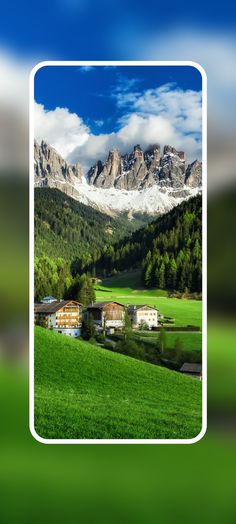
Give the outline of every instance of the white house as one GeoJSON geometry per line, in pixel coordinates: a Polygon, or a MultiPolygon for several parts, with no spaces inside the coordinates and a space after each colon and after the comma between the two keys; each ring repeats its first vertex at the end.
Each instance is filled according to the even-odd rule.
{"type": "Polygon", "coordinates": [[[128,306],[127,311],[130,317],[132,323],[132,327],[137,328],[145,322],[149,328],[150,329],[158,326],[158,310],[154,307],[149,306],[145,305],[131,305],[133,306],[128,306]]]}
{"type": "Polygon", "coordinates": [[[63,334],[74,337],[78,337],[81,335],[82,317],[82,305],[78,302],[71,300],[59,300],[61,301],[55,300],[37,303],[35,305],[35,324],[43,324],[48,329],[53,329],[55,332],[63,334]]]}

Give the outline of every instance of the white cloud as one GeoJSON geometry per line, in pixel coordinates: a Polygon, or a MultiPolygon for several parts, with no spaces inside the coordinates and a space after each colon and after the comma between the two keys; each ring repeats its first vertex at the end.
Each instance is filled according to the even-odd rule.
{"type": "Polygon", "coordinates": [[[80,66],[79,70],[84,73],[90,72],[91,70],[95,69],[95,66],[91,66],[87,65],[88,66],[80,66]]]}
{"type": "MultiPolygon", "coordinates": [[[[190,90],[184,91],[171,84],[167,84],[156,89],[149,89],[142,93],[134,93],[127,91],[124,79],[122,77],[122,88],[125,84],[125,89],[117,91],[117,103],[120,107],[124,106],[125,112],[119,122],[119,130],[108,134],[93,135],[80,117],[74,113],[70,113],[68,109],[58,107],[54,110],[47,111],[43,105],[35,103],[35,137],[39,142],[43,139],[53,146],[66,159],[73,164],[79,162],[86,172],[98,159],[104,160],[110,150],[116,147],[124,154],[131,151],[138,142],[144,149],[154,143],[158,143],[162,146],[168,144],[185,151],[190,161],[201,157],[201,142],[200,138],[201,126],[201,94],[190,90]]],[[[97,126],[102,125],[102,121],[96,121],[97,126]]],[[[130,89],[134,86],[134,82],[129,84],[130,89]]]]}
{"type": "Polygon", "coordinates": [[[222,133],[222,126],[224,127],[223,131],[227,133],[227,129],[230,125],[230,134],[236,127],[235,109],[236,95],[236,43],[235,34],[228,32],[212,32],[203,30],[199,30],[196,26],[188,27],[184,26],[177,29],[172,28],[167,31],[159,31],[154,34],[148,33],[136,36],[129,31],[123,31],[122,38],[117,41],[117,47],[120,52],[129,49],[129,59],[148,60],[169,60],[194,61],[200,64],[206,71],[208,82],[208,111],[212,123],[218,121],[220,125],[220,133],[222,133]]]}
{"type": "Polygon", "coordinates": [[[117,102],[120,107],[125,106],[126,112],[119,122],[120,126],[119,130],[110,134],[90,135],[82,146],[78,146],[69,156],[70,162],[80,162],[85,170],[99,159],[103,160],[107,155],[108,151],[116,146],[123,153],[129,152],[137,142],[145,149],[151,144],[158,143],[162,146],[168,144],[185,151],[190,161],[201,157],[201,93],[190,90],[184,91],[169,84],[156,89],[148,90],[143,93],[130,93],[125,90],[117,92],[117,102]]]}
{"type": "Polygon", "coordinates": [[[190,161],[192,161],[196,158],[201,158],[201,145],[194,136],[189,135],[185,135],[176,129],[167,118],[163,116],[153,115],[140,115],[133,113],[128,116],[125,123],[118,132],[109,134],[90,135],[86,141],[82,146],[76,147],[74,151],[69,155],[69,160],[73,163],[80,162],[83,166],[85,171],[99,159],[104,160],[107,155],[108,151],[116,146],[123,154],[132,150],[133,146],[138,143],[145,149],[151,144],[158,143],[162,146],[169,144],[186,152],[190,161]]]}
{"type": "Polygon", "coordinates": [[[95,120],[94,123],[95,123],[97,127],[102,127],[104,123],[104,120],[95,120]]]}
{"type": "Polygon", "coordinates": [[[0,143],[0,174],[4,172],[13,173],[19,173],[27,172],[28,160],[28,105],[29,95],[28,91],[30,70],[32,66],[29,59],[26,61],[21,60],[0,46],[0,143]]]}
{"type": "Polygon", "coordinates": [[[130,109],[135,110],[138,114],[145,115],[154,115],[163,116],[168,119],[176,129],[186,133],[195,133],[199,134],[201,130],[202,112],[202,97],[200,91],[187,90],[185,91],[172,84],[166,84],[155,89],[149,89],[142,93],[129,93],[119,94],[118,103],[119,107],[126,106],[130,109]]]}
{"type": "Polygon", "coordinates": [[[35,103],[35,137],[38,142],[44,140],[52,146],[65,158],[78,146],[82,146],[87,140],[89,135],[89,128],[84,124],[82,119],[75,113],[70,113],[68,109],[59,107],[53,110],[47,111],[42,104],[35,103]]]}
{"type": "Polygon", "coordinates": [[[0,88],[0,107],[3,107],[12,111],[16,111],[20,114],[27,117],[28,111],[28,77],[31,67],[30,63],[24,63],[0,48],[0,73],[1,77],[0,88]]]}

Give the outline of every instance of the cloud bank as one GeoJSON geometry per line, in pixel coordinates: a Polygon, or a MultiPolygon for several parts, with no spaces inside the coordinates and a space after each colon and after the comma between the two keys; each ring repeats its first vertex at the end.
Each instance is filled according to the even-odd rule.
{"type": "Polygon", "coordinates": [[[150,89],[140,93],[130,91],[126,88],[117,90],[112,96],[116,99],[116,104],[125,111],[118,123],[119,127],[118,131],[107,134],[93,135],[78,115],[70,113],[67,108],[57,108],[53,111],[48,111],[40,104],[35,105],[35,136],[38,141],[44,139],[57,149],[59,153],[71,163],[80,163],[86,172],[98,159],[103,160],[111,149],[116,147],[120,149],[123,154],[130,151],[137,142],[145,149],[151,144],[158,143],[162,146],[168,144],[185,151],[190,161],[201,158],[201,93],[196,91],[179,89],[174,84],[166,84],[156,89],[150,89]]]}
{"type": "Polygon", "coordinates": [[[89,135],[89,130],[80,117],[76,113],[72,113],[66,108],[58,107],[54,110],[47,111],[42,104],[35,103],[35,137],[38,142],[44,140],[47,142],[59,152],[63,158],[67,158],[70,153],[78,146],[82,146],[88,139],[89,135]]]}

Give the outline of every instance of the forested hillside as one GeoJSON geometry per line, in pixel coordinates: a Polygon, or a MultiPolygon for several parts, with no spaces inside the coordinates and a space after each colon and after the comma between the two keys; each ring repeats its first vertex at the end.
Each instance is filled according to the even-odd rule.
{"type": "Polygon", "coordinates": [[[128,220],[126,216],[116,217],[111,217],[79,202],[66,195],[57,189],[45,188],[35,188],[35,255],[39,257],[46,255],[53,259],[61,257],[67,260],[72,260],[77,257],[80,259],[82,268],[92,260],[95,260],[100,257],[104,244],[110,245],[142,226],[148,219],[144,217],[132,220],[128,220]]]}
{"type": "Polygon", "coordinates": [[[75,290],[78,284],[76,278],[84,273],[103,277],[127,270],[142,268],[142,281],[144,286],[162,289],[176,290],[183,292],[186,288],[192,292],[201,292],[201,259],[202,255],[201,242],[202,204],[200,195],[184,202],[168,213],[156,219],[152,222],[138,229],[146,218],[130,220],[125,217],[110,217],[76,201],[55,189],[35,189],[35,298],[39,299],[46,294],[52,294],[59,298],[68,294],[68,290],[75,290]]]}
{"type": "Polygon", "coordinates": [[[201,263],[202,251],[201,246],[202,208],[201,195],[183,203],[145,227],[135,232],[130,236],[114,245],[106,248],[104,254],[96,265],[96,272],[105,275],[138,267],[142,267],[142,278],[144,286],[183,291],[187,288],[191,291],[201,291],[201,276],[202,270],[201,263]]]}
{"type": "Polygon", "coordinates": [[[82,274],[86,268],[101,258],[105,246],[109,246],[116,242],[147,222],[151,218],[144,215],[131,220],[125,216],[111,217],[79,202],[66,195],[57,189],[45,188],[35,188],[35,297],[38,301],[47,294],[51,294],[57,298],[67,295],[68,289],[76,295],[75,290],[78,286],[77,276],[82,274]]]}

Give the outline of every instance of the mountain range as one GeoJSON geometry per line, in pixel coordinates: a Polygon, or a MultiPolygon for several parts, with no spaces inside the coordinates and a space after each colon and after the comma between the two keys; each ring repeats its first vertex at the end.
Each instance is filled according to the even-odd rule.
{"type": "Polygon", "coordinates": [[[134,146],[133,151],[124,155],[117,149],[112,149],[104,161],[98,160],[85,174],[80,164],[72,165],[66,162],[56,150],[44,141],[39,144],[35,141],[34,147],[35,169],[35,187],[49,187],[58,189],[75,199],[110,215],[117,215],[126,212],[130,218],[136,213],[146,213],[152,215],[161,214],[168,211],[186,199],[200,192],[202,183],[202,163],[198,160],[188,163],[185,153],[165,144],[163,151],[158,144],[151,145],[145,152],[138,144],[134,146]]]}

